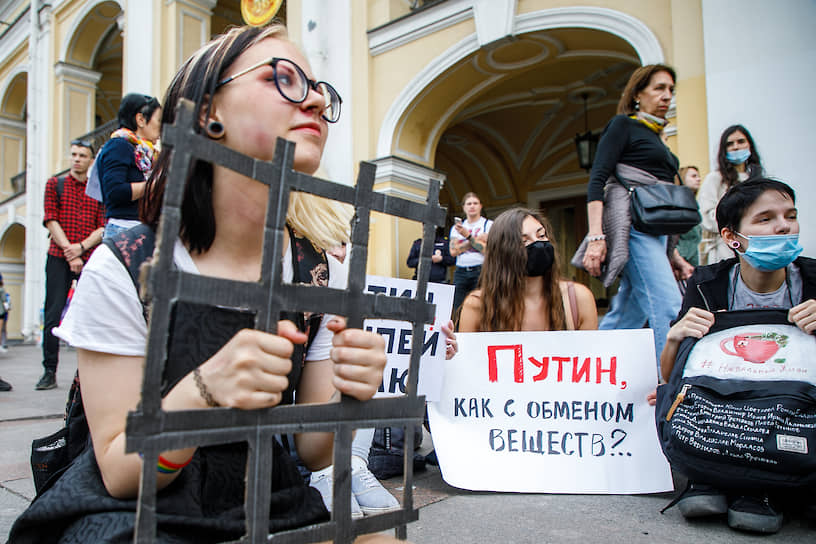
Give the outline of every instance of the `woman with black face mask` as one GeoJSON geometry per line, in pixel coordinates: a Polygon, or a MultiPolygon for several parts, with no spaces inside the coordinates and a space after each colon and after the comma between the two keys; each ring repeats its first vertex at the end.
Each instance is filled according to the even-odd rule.
{"type": "Polygon", "coordinates": [[[588,288],[583,285],[562,279],[555,249],[550,240],[551,228],[543,217],[534,211],[522,208],[513,208],[502,213],[495,220],[487,243],[485,260],[477,289],[469,294],[463,304],[459,320],[459,332],[511,331],[592,330],[597,329],[598,319],[594,298],[588,288]]]}

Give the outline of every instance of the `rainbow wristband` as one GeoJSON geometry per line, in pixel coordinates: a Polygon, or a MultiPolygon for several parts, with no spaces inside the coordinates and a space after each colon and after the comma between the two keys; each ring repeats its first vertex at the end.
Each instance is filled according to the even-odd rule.
{"type": "MultiPolygon", "coordinates": [[[[181,464],[177,464],[165,459],[161,454],[158,458],[157,469],[158,472],[164,474],[173,474],[177,472],[188,465],[192,461],[192,457],[188,460],[181,464]]],[[[140,451],[139,456],[143,458],[143,455],[140,451]]]]}

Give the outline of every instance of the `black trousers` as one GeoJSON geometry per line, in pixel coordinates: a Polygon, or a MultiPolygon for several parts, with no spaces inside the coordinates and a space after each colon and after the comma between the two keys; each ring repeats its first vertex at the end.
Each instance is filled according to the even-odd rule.
{"type": "Polygon", "coordinates": [[[63,258],[47,255],[45,273],[46,293],[44,307],[44,336],[42,344],[43,354],[43,365],[46,370],[56,371],[58,363],[59,351],[59,339],[52,334],[52,329],[59,325],[72,280],[78,277],[71,272],[68,262],[63,258]]]}
{"type": "Polygon", "coordinates": [[[456,315],[457,310],[461,305],[468,294],[477,287],[482,267],[479,264],[478,266],[464,267],[456,266],[454,276],[454,284],[455,288],[453,304],[453,314],[456,315]]]}

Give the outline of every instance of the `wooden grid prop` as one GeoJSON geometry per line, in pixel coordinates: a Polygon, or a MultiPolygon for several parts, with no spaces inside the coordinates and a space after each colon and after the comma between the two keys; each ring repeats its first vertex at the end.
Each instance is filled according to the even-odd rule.
{"type": "Polygon", "coordinates": [[[144,459],[139,492],[135,541],[140,544],[156,541],[156,464],[161,451],[238,442],[248,442],[245,507],[247,532],[238,542],[300,543],[334,539],[336,543],[350,543],[356,535],[395,528],[397,538],[406,539],[406,524],[419,518],[413,504],[413,428],[422,422],[425,398],[417,395],[418,370],[423,344],[423,323],[433,323],[434,306],[426,302],[427,283],[430,272],[435,226],[444,224],[445,210],[438,205],[439,181],[431,180],[426,205],[373,192],[375,165],[362,161],[356,186],[351,187],[323,180],[292,170],[295,144],[279,138],[273,162],[257,160],[227,148],[192,131],[195,119],[192,102],[181,100],[174,125],[163,127],[162,142],[173,150],[155,256],[143,281],[152,304],[141,406],[127,417],[126,452],[142,452],[144,459]],[[350,328],[362,328],[365,317],[412,321],[413,337],[406,396],[360,402],[345,395],[338,404],[283,406],[254,410],[211,408],[203,418],[200,410],[163,412],[161,408],[161,383],[166,359],[171,310],[176,301],[255,310],[255,328],[275,333],[281,310],[320,312],[346,316],[350,328]],[[261,279],[257,282],[240,282],[185,273],[173,268],[173,247],[179,230],[182,197],[192,162],[197,159],[217,164],[269,185],[268,207],[265,223],[261,279]],[[353,205],[357,213],[352,221],[348,286],[345,290],[282,283],[281,274],[285,220],[290,191],[302,191],[353,205]],[[330,521],[268,536],[273,443],[275,435],[313,431],[334,432],[334,469],[333,508],[330,521]],[[353,429],[387,426],[402,427],[405,431],[404,486],[401,510],[357,520],[351,520],[350,451],[353,429]],[[370,217],[372,211],[423,222],[423,236],[415,299],[364,294],[370,217]]]}

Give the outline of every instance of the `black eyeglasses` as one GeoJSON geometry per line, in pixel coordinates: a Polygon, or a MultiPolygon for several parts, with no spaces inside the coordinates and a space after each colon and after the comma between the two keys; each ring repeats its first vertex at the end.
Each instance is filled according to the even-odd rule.
{"type": "Polygon", "coordinates": [[[335,88],[325,81],[316,81],[309,79],[301,68],[291,60],[287,59],[274,57],[247,68],[217,83],[216,89],[253,70],[266,65],[273,67],[273,78],[278,91],[284,98],[293,103],[299,104],[305,101],[310,90],[313,89],[323,96],[324,103],[322,108],[321,115],[327,122],[334,123],[338,121],[340,115],[342,100],[335,88]]]}

